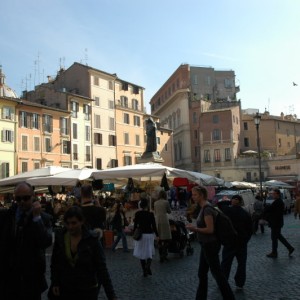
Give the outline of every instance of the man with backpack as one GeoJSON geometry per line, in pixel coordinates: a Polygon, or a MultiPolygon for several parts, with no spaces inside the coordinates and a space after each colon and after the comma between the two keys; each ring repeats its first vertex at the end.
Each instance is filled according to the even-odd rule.
{"type": "Polygon", "coordinates": [[[226,208],[224,212],[230,219],[237,234],[237,238],[235,243],[228,244],[224,245],[222,253],[222,257],[221,268],[228,281],[233,260],[236,256],[237,262],[237,269],[234,278],[236,285],[236,289],[242,289],[245,283],[246,279],[246,273],[247,251],[247,245],[251,237],[252,233],[252,220],[250,214],[246,210],[242,208],[243,198],[239,195],[234,195],[231,200],[231,206],[226,208]]]}
{"type": "Polygon", "coordinates": [[[221,243],[215,231],[215,227],[218,211],[211,206],[207,199],[207,190],[203,187],[197,186],[192,189],[192,197],[195,202],[200,205],[201,209],[197,219],[197,226],[190,224],[186,225],[187,229],[193,232],[196,232],[201,246],[201,251],[198,271],[199,283],[196,296],[196,300],[207,299],[208,283],[208,271],[210,270],[221,292],[223,299],[227,300],[231,300],[235,299],[230,286],[221,269],[219,258],[219,252],[221,247],[221,243]]]}

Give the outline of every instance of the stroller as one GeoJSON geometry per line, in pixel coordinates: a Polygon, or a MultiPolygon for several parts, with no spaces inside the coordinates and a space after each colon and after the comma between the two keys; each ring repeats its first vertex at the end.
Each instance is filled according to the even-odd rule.
{"type": "Polygon", "coordinates": [[[193,254],[194,250],[191,246],[191,239],[190,234],[186,228],[184,223],[181,221],[175,221],[170,219],[169,222],[171,230],[172,238],[171,242],[169,243],[168,250],[169,253],[178,253],[181,258],[184,256],[184,250],[186,247],[186,253],[188,256],[193,254]]]}

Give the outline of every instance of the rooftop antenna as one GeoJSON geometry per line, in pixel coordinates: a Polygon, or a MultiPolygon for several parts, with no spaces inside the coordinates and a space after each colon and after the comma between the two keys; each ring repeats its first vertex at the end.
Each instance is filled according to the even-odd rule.
{"type": "Polygon", "coordinates": [[[268,98],[268,112],[270,112],[270,98],[268,98]]]}
{"type": "Polygon", "coordinates": [[[289,108],[289,114],[293,114],[294,112],[294,105],[290,105],[289,108]]]}
{"type": "Polygon", "coordinates": [[[85,59],[84,57],[85,61],[86,66],[88,66],[88,50],[89,49],[85,48],[85,59]]]}
{"type": "Polygon", "coordinates": [[[59,69],[64,69],[65,67],[65,57],[61,57],[63,58],[59,58],[59,69]]]}

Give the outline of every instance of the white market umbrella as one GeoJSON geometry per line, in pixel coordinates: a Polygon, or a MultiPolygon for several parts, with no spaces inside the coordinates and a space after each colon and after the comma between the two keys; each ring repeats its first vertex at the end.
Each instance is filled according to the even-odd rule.
{"type": "Polygon", "coordinates": [[[270,180],[265,182],[264,181],[264,185],[265,187],[278,188],[295,188],[291,185],[290,185],[287,183],[280,181],[274,180],[270,180]]]}
{"type": "Polygon", "coordinates": [[[99,170],[95,169],[89,168],[84,168],[82,169],[72,169],[52,176],[44,177],[40,177],[32,178],[27,180],[28,183],[34,186],[75,186],[78,180],[81,181],[81,180],[85,180],[90,178],[92,173],[99,170]]]}
{"type": "Polygon", "coordinates": [[[91,175],[96,179],[106,179],[129,178],[139,178],[137,179],[145,178],[145,177],[150,179],[154,177],[158,177],[161,179],[165,173],[168,178],[172,177],[174,178],[177,177],[186,178],[191,181],[195,182],[202,185],[224,185],[224,180],[208,175],[201,173],[195,172],[164,166],[160,164],[152,163],[140,163],[142,164],[131,165],[103,170],[98,170],[91,175]]]}
{"type": "Polygon", "coordinates": [[[258,152],[253,150],[247,150],[241,153],[245,154],[258,154],[258,152]]]}
{"type": "Polygon", "coordinates": [[[237,181],[233,181],[231,182],[226,182],[225,185],[227,188],[231,188],[236,187],[234,188],[239,188],[243,189],[241,188],[250,189],[257,188],[257,185],[256,184],[242,181],[242,182],[237,181]]]}
{"type": "Polygon", "coordinates": [[[26,172],[13,176],[6,178],[0,180],[0,186],[7,186],[14,185],[18,183],[23,181],[27,181],[27,179],[34,177],[44,177],[53,175],[61,173],[72,169],[58,166],[49,166],[47,167],[41,168],[26,172]]]}

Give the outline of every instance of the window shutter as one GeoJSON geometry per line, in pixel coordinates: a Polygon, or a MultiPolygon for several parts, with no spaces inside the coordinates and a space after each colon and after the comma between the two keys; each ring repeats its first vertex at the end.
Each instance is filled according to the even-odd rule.
{"type": "Polygon", "coordinates": [[[5,130],[2,130],[1,133],[1,138],[2,142],[5,142],[5,130]]]}
{"type": "Polygon", "coordinates": [[[11,131],[11,142],[14,142],[14,131],[11,131]]]}

